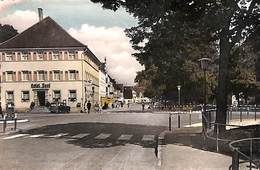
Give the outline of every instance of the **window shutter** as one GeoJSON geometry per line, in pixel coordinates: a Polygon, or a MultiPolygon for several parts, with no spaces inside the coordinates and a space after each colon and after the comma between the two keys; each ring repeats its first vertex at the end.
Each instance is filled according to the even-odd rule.
{"type": "Polygon", "coordinates": [[[32,72],[30,70],[29,75],[29,81],[32,81],[32,72]]]}
{"type": "Polygon", "coordinates": [[[36,52],[33,52],[33,60],[36,61],[37,60],[37,56],[36,52]]]}
{"type": "Polygon", "coordinates": [[[65,79],[63,77],[63,71],[60,71],[60,80],[61,80],[65,79]]]}
{"type": "Polygon", "coordinates": [[[48,54],[49,60],[52,60],[52,52],[48,52],[48,54]]]}
{"type": "Polygon", "coordinates": [[[16,72],[13,72],[12,81],[16,81],[16,72]]]}
{"type": "Polygon", "coordinates": [[[18,81],[21,81],[21,71],[19,71],[18,74],[18,81]]]}
{"type": "Polygon", "coordinates": [[[21,52],[17,53],[17,60],[20,61],[21,61],[21,53],[19,53],[21,52]]]}
{"type": "Polygon", "coordinates": [[[65,71],[65,80],[68,80],[68,71],[65,71]]]}
{"type": "Polygon", "coordinates": [[[6,80],[6,72],[3,72],[2,79],[3,82],[7,81],[6,80]]]}
{"type": "Polygon", "coordinates": [[[34,71],[33,77],[33,81],[37,81],[37,71],[34,71]]]}
{"type": "Polygon", "coordinates": [[[64,54],[64,60],[68,60],[68,53],[67,50],[64,54]]]}
{"type": "Polygon", "coordinates": [[[50,71],[49,74],[49,80],[52,81],[53,79],[53,71],[50,71]]]}
{"type": "Polygon", "coordinates": [[[44,72],[44,80],[47,81],[48,79],[47,73],[49,72],[45,71],[44,72]]]}
{"type": "Polygon", "coordinates": [[[47,59],[47,52],[43,52],[43,60],[46,61],[47,59]]]}
{"type": "Polygon", "coordinates": [[[5,61],[6,60],[5,57],[5,53],[1,53],[1,57],[2,55],[1,60],[1,61],[5,61]]]}
{"type": "Polygon", "coordinates": [[[28,61],[31,61],[32,60],[32,56],[31,52],[26,53],[28,54],[28,61]]]}
{"type": "Polygon", "coordinates": [[[63,52],[61,50],[59,53],[59,60],[63,60],[63,52]]]}
{"type": "Polygon", "coordinates": [[[76,80],[79,80],[79,71],[76,71],[76,80]]]}
{"type": "Polygon", "coordinates": [[[75,51],[75,59],[78,60],[79,58],[79,56],[78,51],[75,51]]]}
{"type": "Polygon", "coordinates": [[[14,53],[12,53],[12,61],[16,61],[16,54],[14,53]]]}

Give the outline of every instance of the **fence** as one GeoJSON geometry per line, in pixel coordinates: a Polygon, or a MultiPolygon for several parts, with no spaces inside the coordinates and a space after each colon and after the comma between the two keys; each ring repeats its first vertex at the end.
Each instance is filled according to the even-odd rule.
{"type": "MultiPolygon", "coordinates": [[[[221,142],[225,144],[229,144],[229,147],[233,153],[232,158],[232,164],[230,168],[230,169],[235,170],[239,170],[240,165],[243,164],[246,166],[249,162],[249,164],[248,168],[251,170],[252,168],[259,169],[260,167],[260,138],[253,138],[254,134],[256,131],[256,129],[252,128],[243,129],[243,131],[247,131],[249,135],[249,137],[244,139],[234,140],[226,138],[221,137],[219,133],[219,128],[224,125],[226,129],[238,128],[242,128],[242,127],[238,125],[226,124],[215,123],[215,120],[216,110],[207,110],[206,114],[202,116],[206,120],[207,124],[206,129],[204,135],[207,138],[215,141],[216,143],[216,151],[219,152],[219,143],[221,142]],[[243,159],[243,161],[240,160],[243,159]]],[[[238,112],[239,116],[239,121],[242,122],[243,120],[243,111],[245,115],[246,113],[246,119],[250,118],[249,117],[250,112],[254,112],[255,121],[257,118],[257,112],[259,108],[255,106],[256,107],[251,107],[251,109],[250,110],[248,106],[245,108],[246,107],[242,108],[241,107],[234,111],[238,112]]],[[[227,120],[228,122],[233,119],[232,118],[232,108],[228,110],[227,120]]]]}

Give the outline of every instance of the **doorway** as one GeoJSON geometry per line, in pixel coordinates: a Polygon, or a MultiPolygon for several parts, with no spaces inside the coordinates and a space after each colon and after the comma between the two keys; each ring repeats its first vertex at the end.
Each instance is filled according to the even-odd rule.
{"type": "Polygon", "coordinates": [[[37,91],[37,94],[40,107],[41,106],[45,106],[45,91],[37,91]]]}

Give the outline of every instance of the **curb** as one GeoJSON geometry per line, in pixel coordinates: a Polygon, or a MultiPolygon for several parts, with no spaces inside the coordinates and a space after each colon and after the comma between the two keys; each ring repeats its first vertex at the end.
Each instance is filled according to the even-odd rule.
{"type": "Polygon", "coordinates": [[[157,149],[157,155],[156,153],[158,161],[157,164],[159,168],[159,170],[162,165],[162,161],[163,157],[162,156],[163,148],[164,148],[166,144],[165,139],[166,134],[171,132],[167,130],[166,130],[162,132],[158,135],[157,144],[158,144],[157,149]]]}

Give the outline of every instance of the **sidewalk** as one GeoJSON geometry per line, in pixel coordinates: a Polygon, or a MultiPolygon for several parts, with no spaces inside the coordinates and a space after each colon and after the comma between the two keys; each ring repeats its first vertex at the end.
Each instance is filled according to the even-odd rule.
{"type": "Polygon", "coordinates": [[[231,157],[221,154],[213,152],[203,150],[203,141],[200,133],[202,128],[183,128],[181,129],[175,130],[166,134],[165,139],[166,145],[163,145],[161,149],[161,170],[217,170],[221,170],[228,169],[231,164],[231,157]]]}

